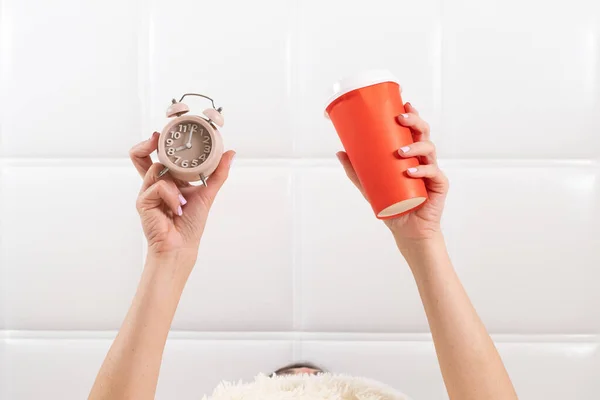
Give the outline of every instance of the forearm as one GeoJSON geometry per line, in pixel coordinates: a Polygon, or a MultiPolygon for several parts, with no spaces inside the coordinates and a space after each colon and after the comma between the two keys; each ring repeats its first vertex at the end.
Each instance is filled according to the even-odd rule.
{"type": "Polygon", "coordinates": [[[109,399],[113,400],[130,399],[154,399],[164,347],[177,306],[191,268],[175,258],[163,259],[149,257],[147,261],[136,293],[122,326],[107,355],[97,377],[89,397],[90,400],[109,399]]]}
{"type": "Polygon", "coordinates": [[[441,371],[451,400],[490,399],[517,399],[515,391],[499,355],[490,337],[472,305],[450,261],[442,235],[440,234],[429,240],[399,246],[414,275],[427,317],[434,342],[441,371]]]}

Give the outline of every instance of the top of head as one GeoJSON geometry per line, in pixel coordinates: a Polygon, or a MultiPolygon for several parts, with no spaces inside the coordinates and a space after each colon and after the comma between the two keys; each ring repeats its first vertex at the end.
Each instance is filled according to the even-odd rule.
{"type": "Polygon", "coordinates": [[[393,82],[399,84],[399,80],[388,70],[382,69],[380,70],[369,70],[353,75],[344,77],[336,82],[334,83],[332,93],[325,105],[325,117],[329,118],[326,110],[336,99],[354,90],[373,85],[385,82],[393,82]]]}

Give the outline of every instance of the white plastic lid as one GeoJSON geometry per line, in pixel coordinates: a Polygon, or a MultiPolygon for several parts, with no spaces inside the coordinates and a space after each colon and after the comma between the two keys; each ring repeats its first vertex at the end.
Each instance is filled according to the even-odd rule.
{"type": "Polygon", "coordinates": [[[400,83],[397,79],[389,70],[382,69],[380,70],[369,70],[350,76],[345,77],[336,82],[333,86],[333,92],[326,104],[325,109],[325,117],[329,118],[327,111],[327,107],[337,99],[343,95],[357,89],[385,82],[394,82],[398,84],[400,83]]]}

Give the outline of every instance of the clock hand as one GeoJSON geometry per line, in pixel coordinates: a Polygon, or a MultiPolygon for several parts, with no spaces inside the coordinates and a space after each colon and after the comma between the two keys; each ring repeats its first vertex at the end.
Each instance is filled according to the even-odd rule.
{"type": "Polygon", "coordinates": [[[196,127],[192,126],[190,130],[187,143],[185,145],[175,148],[175,151],[180,151],[186,149],[191,149],[192,147],[192,136],[195,130],[194,128],[196,127]]]}
{"type": "Polygon", "coordinates": [[[192,136],[195,130],[196,126],[194,125],[195,126],[191,126],[189,134],[187,143],[186,143],[185,147],[189,149],[192,148],[192,136]]]}

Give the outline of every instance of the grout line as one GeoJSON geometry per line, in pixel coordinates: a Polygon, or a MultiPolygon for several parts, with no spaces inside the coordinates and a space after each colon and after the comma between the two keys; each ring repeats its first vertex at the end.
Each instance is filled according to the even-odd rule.
{"type": "Polygon", "coordinates": [[[139,106],[139,135],[142,139],[148,136],[143,133],[147,131],[147,124],[149,112],[149,99],[153,98],[151,93],[152,83],[150,70],[152,66],[151,59],[151,53],[152,49],[151,44],[151,26],[152,22],[151,13],[152,4],[148,4],[147,6],[143,6],[138,9],[137,49],[137,59],[138,85],[137,89],[139,106]]]}
{"type": "Polygon", "coordinates": [[[294,330],[298,330],[300,325],[301,314],[301,302],[299,298],[301,295],[301,290],[299,276],[299,265],[301,261],[301,253],[299,250],[300,235],[298,231],[301,219],[298,214],[300,209],[299,205],[300,199],[298,197],[301,193],[297,193],[298,181],[299,178],[296,173],[291,172],[289,194],[291,197],[292,239],[291,248],[292,256],[291,269],[292,273],[291,277],[292,281],[292,326],[294,330]]]}
{"type": "Polygon", "coordinates": [[[440,132],[443,136],[443,72],[443,0],[438,0],[437,26],[434,29],[435,42],[432,47],[434,48],[433,61],[433,74],[432,78],[433,86],[433,108],[438,120],[440,132]]]}
{"type": "MultiPolygon", "coordinates": [[[[524,165],[536,167],[543,166],[590,166],[595,167],[600,165],[600,160],[590,159],[528,158],[530,159],[511,158],[439,158],[440,164],[453,165],[485,165],[520,166],[524,165]]],[[[127,156],[117,157],[59,158],[33,157],[0,157],[0,165],[48,166],[79,165],[86,166],[105,165],[126,166],[131,167],[131,162],[127,156]]],[[[254,167],[292,166],[299,167],[313,167],[328,166],[339,167],[338,161],[333,157],[293,158],[252,158],[236,157],[236,164],[254,167]]]]}
{"type": "MultiPolygon", "coordinates": [[[[171,331],[168,339],[175,340],[237,341],[267,341],[272,340],[297,342],[302,341],[341,342],[431,342],[431,335],[427,333],[378,333],[356,332],[225,332],[217,332],[171,331]]],[[[0,339],[9,340],[17,339],[30,340],[95,340],[114,339],[118,331],[31,331],[5,330],[0,332],[0,339]]],[[[596,343],[600,345],[600,334],[490,334],[497,343],[596,343]]],[[[296,352],[301,351],[297,347],[296,352]]]]}

